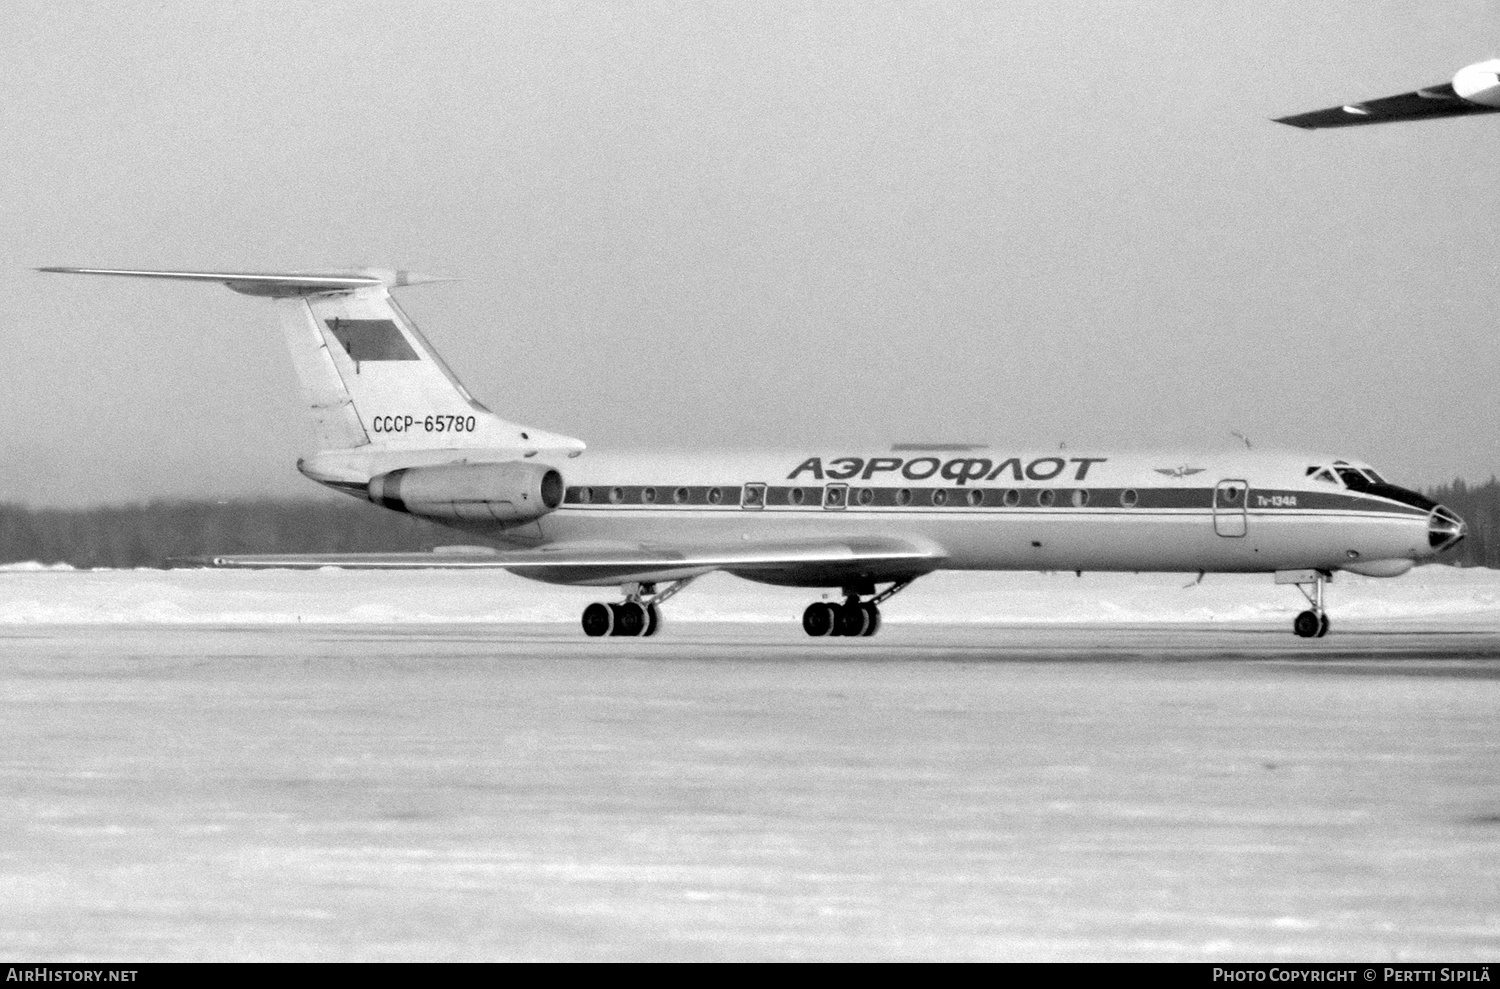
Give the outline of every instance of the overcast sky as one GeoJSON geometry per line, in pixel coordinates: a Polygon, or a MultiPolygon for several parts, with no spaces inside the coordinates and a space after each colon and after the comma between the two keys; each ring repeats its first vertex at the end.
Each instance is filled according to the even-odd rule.
{"type": "Polygon", "coordinates": [[[689,3],[60,3],[7,0],[1,10],[0,237],[5,261],[0,498],[61,505],[203,495],[314,494],[293,464],[312,440],[270,307],[215,287],[37,275],[30,267],[53,264],[256,270],[373,264],[458,276],[463,282],[406,289],[400,299],[473,393],[505,417],[579,437],[597,448],[774,444],[819,451],[908,440],[989,440],[1009,446],[1094,447],[1236,444],[1321,450],[1362,457],[1413,486],[1500,471],[1499,116],[1327,132],[1299,132],[1267,118],[1442,82],[1463,65],[1500,54],[1493,2],[1277,2],[689,3]]]}

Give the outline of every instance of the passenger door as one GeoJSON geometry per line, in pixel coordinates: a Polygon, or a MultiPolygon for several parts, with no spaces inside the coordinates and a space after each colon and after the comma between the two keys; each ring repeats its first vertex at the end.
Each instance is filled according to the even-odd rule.
{"type": "Polygon", "coordinates": [[[1242,537],[1246,535],[1247,527],[1246,505],[1248,501],[1248,486],[1245,481],[1236,479],[1221,480],[1215,488],[1213,502],[1214,527],[1217,534],[1222,537],[1242,537]]]}

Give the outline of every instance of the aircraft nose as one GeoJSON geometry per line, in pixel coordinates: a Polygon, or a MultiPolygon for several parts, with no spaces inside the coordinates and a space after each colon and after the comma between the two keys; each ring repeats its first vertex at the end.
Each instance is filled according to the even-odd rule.
{"type": "Polygon", "coordinates": [[[1467,529],[1464,521],[1453,512],[1440,505],[1431,510],[1428,526],[1429,547],[1438,552],[1444,552],[1453,548],[1465,537],[1467,529]]]}

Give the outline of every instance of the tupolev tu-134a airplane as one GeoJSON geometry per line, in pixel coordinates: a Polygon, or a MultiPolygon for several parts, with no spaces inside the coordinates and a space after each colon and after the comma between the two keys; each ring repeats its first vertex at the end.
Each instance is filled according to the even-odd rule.
{"type": "Polygon", "coordinates": [[[471,396],[389,294],[391,289],[435,279],[393,271],[272,274],[43,268],[47,271],[222,283],[236,292],[268,299],[276,307],[313,422],[319,450],[297,463],[302,474],[333,489],[502,543],[508,548],[452,547],[417,553],[218,556],[215,566],[262,568],[496,568],[550,583],[617,588],[621,601],[589,604],[581,618],[587,635],[653,635],[660,626],[659,606],[698,576],[717,570],[767,584],[840,590],[843,603],[813,602],[803,615],[808,635],[869,636],[880,627],[880,604],[917,578],[937,570],[1256,572],[1298,587],[1310,605],[1292,623],[1300,637],[1327,634],[1324,585],[1336,570],[1389,578],[1442,556],[1464,537],[1464,522],[1455,514],[1354,459],[1242,450],[1213,454],[1025,451],[1002,447],[908,444],[882,450],[796,449],[782,452],[609,454],[587,451],[582,441],[500,419],[471,396]]]}
{"type": "Polygon", "coordinates": [[[1490,59],[1461,68],[1449,81],[1405,93],[1283,117],[1274,121],[1305,129],[1320,129],[1493,113],[1500,112],[1500,59],[1490,59]]]}

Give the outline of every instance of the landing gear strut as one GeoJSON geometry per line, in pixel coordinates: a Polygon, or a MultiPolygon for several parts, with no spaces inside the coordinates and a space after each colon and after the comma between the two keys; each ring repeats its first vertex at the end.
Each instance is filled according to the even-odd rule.
{"type": "Polygon", "coordinates": [[[817,637],[832,636],[867,637],[875,635],[881,625],[879,605],[907,586],[911,580],[895,582],[887,591],[873,595],[869,600],[861,601],[861,591],[872,592],[874,588],[844,588],[845,600],[842,604],[820,601],[809,605],[803,615],[803,628],[809,636],[817,637]]]}
{"type": "Polygon", "coordinates": [[[1277,573],[1277,583],[1294,583],[1312,607],[1297,614],[1293,623],[1293,632],[1300,637],[1309,638],[1326,636],[1330,628],[1330,622],[1324,606],[1324,588],[1331,575],[1324,571],[1293,571],[1277,573]]]}
{"type": "Polygon", "coordinates": [[[628,583],[620,588],[626,599],[620,603],[592,603],[583,610],[581,622],[585,634],[591,637],[615,636],[647,637],[656,635],[661,626],[659,605],[683,589],[694,578],[687,578],[672,583],[665,591],[657,594],[654,584],[628,583]]]}

